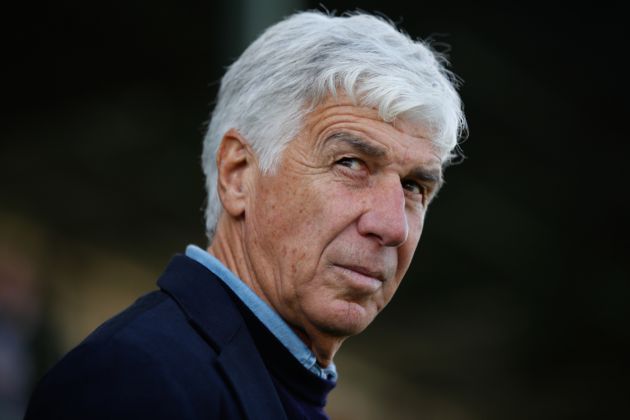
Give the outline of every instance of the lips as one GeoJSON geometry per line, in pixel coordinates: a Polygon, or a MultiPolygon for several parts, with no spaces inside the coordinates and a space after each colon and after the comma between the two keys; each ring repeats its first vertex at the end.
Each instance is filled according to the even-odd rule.
{"type": "Polygon", "coordinates": [[[369,269],[361,266],[347,265],[334,265],[335,269],[340,275],[339,280],[341,285],[344,285],[347,291],[351,291],[352,294],[364,295],[373,293],[380,289],[383,285],[385,277],[382,272],[369,269]]]}
{"type": "Polygon", "coordinates": [[[341,268],[358,273],[364,276],[373,278],[382,282],[385,282],[385,277],[381,271],[371,270],[365,267],[360,266],[348,265],[339,265],[341,268]]]}

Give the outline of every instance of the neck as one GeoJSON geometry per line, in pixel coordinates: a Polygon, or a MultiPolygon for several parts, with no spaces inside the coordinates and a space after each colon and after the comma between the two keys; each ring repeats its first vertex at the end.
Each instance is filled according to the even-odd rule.
{"type": "Polygon", "coordinates": [[[301,340],[309,347],[316,357],[318,364],[323,367],[327,367],[333,361],[333,357],[339,349],[342,343],[345,338],[335,337],[329,335],[325,335],[314,331],[309,334],[304,331],[294,327],[293,329],[301,340]]]}
{"type": "Polygon", "coordinates": [[[254,292],[260,298],[273,308],[273,306],[261,287],[259,283],[252,274],[251,265],[244,248],[241,239],[239,224],[226,222],[222,217],[217,228],[215,235],[207,251],[219,260],[254,292]]]}
{"type": "MultiPolygon", "coordinates": [[[[246,284],[252,291],[282,317],[282,312],[278,310],[272,302],[272,300],[261,286],[261,282],[256,279],[245,249],[242,243],[239,226],[235,223],[230,223],[221,218],[214,237],[207,251],[220,261],[227,268],[246,284]]],[[[310,324],[302,326],[283,318],[296,334],[314,354],[320,366],[327,367],[332,361],[335,354],[340,347],[345,337],[339,337],[324,333],[310,324]]]]}

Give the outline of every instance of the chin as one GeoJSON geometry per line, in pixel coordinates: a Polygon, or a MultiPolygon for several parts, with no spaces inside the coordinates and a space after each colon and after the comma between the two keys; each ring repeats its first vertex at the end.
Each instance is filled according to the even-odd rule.
{"type": "Polygon", "coordinates": [[[315,319],[314,324],[319,330],[333,336],[342,337],[349,337],[361,333],[372,322],[376,315],[358,303],[343,301],[343,303],[339,302],[330,309],[329,313],[325,314],[319,319],[315,319]]]}

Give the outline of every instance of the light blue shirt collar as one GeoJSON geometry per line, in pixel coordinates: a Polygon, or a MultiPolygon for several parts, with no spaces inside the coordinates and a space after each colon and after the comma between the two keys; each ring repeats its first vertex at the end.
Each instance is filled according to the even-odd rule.
{"type": "Polygon", "coordinates": [[[331,363],[328,367],[324,368],[319,365],[314,354],[279,315],[265,302],[260,298],[242,281],[211,254],[195,245],[188,245],[185,254],[206,267],[221,279],[242,301],[269,330],[293,355],[303,365],[310,371],[321,378],[334,381],[338,380],[335,364],[331,363]]]}

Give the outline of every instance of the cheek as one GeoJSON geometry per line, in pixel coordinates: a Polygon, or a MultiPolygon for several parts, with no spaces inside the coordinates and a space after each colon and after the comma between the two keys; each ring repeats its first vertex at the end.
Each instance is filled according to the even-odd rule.
{"type": "Polygon", "coordinates": [[[304,214],[307,210],[300,204],[302,188],[294,183],[296,182],[288,177],[282,181],[281,177],[268,178],[259,184],[251,204],[251,211],[254,216],[252,222],[256,223],[260,229],[264,230],[272,235],[276,241],[290,237],[290,232],[299,226],[298,222],[305,219],[304,214]]]}
{"type": "Polygon", "coordinates": [[[251,211],[252,216],[248,222],[252,230],[256,232],[257,245],[267,258],[275,264],[277,270],[281,270],[282,277],[294,279],[301,276],[300,271],[311,271],[315,257],[321,254],[323,244],[322,237],[325,229],[323,217],[325,210],[324,204],[326,201],[318,191],[314,191],[312,186],[305,182],[304,178],[300,179],[285,176],[270,179],[260,185],[252,202],[251,211]]]}
{"type": "Polygon", "coordinates": [[[423,223],[421,218],[420,221],[416,222],[415,226],[410,226],[409,235],[406,243],[398,249],[398,267],[397,271],[400,278],[402,278],[410,266],[421,236],[423,223]]]}
{"type": "Polygon", "coordinates": [[[413,241],[408,241],[408,243],[401,247],[398,251],[398,259],[400,268],[406,271],[408,268],[413,258],[418,243],[418,239],[414,239],[413,241]]]}
{"type": "Polygon", "coordinates": [[[321,253],[323,249],[344,227],[351,211],[350,204],[357,201],[350,200],[347,193],[332,183],[303,176],[299,178],[289,178],[281,182],[276,182],[272,190],[264,191],[257,203],[274,202],[273,207],[268,210],[272,213],[266,222],[287,236],[281,240],[288,239],[292,244],[292,249],[286,249],[289,253],[306,254],[321,253]]]}

